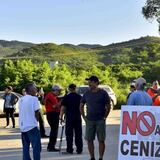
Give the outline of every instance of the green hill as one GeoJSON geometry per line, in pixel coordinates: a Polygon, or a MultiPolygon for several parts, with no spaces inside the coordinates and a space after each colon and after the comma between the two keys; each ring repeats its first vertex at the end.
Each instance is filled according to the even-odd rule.
{"type": "Polygon", "coordinates": [[[17,52],[22,50],[22,49],[30,47],[34,45],[33,43],[24,42],[16,41],[10,41],[0,40],[0,57],[9,56],[7,55],[12,55],[13,53],[17,53],[17,52]]]}
{"type": "Polygon", "coordinates": [[[12,54],[12,57],[32,57],[30,58],[35,57],[39,57],[37,56],[41,57],[48,58],[50,57],[51,58],[55,56],[66,56],[74,54],[78,54],[81,50],[81,49],[71,46],[67,45],[68,46],[64,45],[59,45],[52,43],[43,43],[45,44],[40,44],[33,46],[29,48],[25,48],[22,50],[14,54],[12,54]]]}
{"type": "Polygon", "coordinates": [[[138,39],[135,39],[123,42],[110,44],[111,45],[102,46],[94,48],[95,49],[100,49],[100,50],[104,49],[108,49],[123,48],[129,48],[142,47],[142,48],[149,44],[154,43],[160,43],[160,37],[146,36],[147,37],[142,37],[138,39]]]}
{"type": "Polygon", "coordinates": [[[100,47],[102,47],[102,45],[96,44],[80,44],[77,46],[88,49],[92,49],[100,47]]]}
{"type": "MultiPolygon", "coordinates": [[[[20,58],[24,59],[28,58],[33,60],[34,61],[38,62],[46,60],[49,61],[59,61],[60,64],[66,64],[72,67],[84,68],[92,66],[93,64],[97,66],[103,66],[113,64],[119,64],[123,63],[127,64],[131,63],[135,64],[139,64],[158,61],[160,58],[160,38],[158,37],[152,37],[146,36],[148,37],[141,37],[141,38],[128,41],[119,43],[111,44],[106,46],[94,45],[90,45],[86,44],[80,45],[65,44],[59,45],[52,43],[36,44],[38,45],[28,44],[28,45],[23,42],[17,45],[18,41],[12,41],[16,44],[12,43],[12,47],[17,49],[19,45],[20,46],[19,51],[13,54],[8,56],[4,56],[4,58],[18,59],[20,58]],[[24,47],[26,48],[22,49],[20,49],[24,47]],[[31,47],[28,46],[31,45],[31,47]]],[[[9,48],[10,49],[12,49],[10,43],[9,48]]],[[[6,47],[8,47],[7,44],[6,42],[6,47]]]]}

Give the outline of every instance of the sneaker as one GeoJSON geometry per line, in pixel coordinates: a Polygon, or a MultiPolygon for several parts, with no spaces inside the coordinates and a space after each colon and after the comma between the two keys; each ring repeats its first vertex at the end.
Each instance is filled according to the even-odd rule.
{"type": "Polygon", "coordinates": [[[3,128],[12,128],[8,125],[3,128]]]}
{"type": "Polygon", "coordinates": [[[90,160],[95,160],[95,158],[91,158],[90,160]]]}
{"type": "Polygon", "coordinates": [[[53,148],[50,149],[49,147],[47,150],[49,152],[59,152],[59,149],[53,148]]]}

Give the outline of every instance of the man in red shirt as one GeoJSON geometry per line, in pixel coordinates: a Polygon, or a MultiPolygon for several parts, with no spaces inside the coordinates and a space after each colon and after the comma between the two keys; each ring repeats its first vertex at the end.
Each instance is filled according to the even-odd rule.
{"type": "Polygon", "coordinates": [[[60,106],[60,103],[58,99],[58,95],[59,95],[61,90],[60,86],[56,85],[55,84],[52,88],[52,91],[48,93],[45,97],[45,102],[46,112],[47,120],[49,124],[51,129],[50,134],[49,141],[47,149],[47,151],[52,151],[54,152],[59,151],[59,150],[55,148],[55,146],[57,138],[59,123],[60,106]]]}

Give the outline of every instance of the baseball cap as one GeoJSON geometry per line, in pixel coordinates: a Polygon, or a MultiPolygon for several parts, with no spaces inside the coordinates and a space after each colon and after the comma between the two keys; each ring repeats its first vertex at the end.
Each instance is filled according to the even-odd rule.
{"type": "Polygon", "coordinates": [[[146,84],[146,80],[142,77],[139,78],[135,80],[135,84],[141,85],[145,85],[146,84]]]}
{"type": "Polygon", "coordinates": [[[90,81],[99,82],[99,80],[97,76],[92,76],[90,77],[85,79],[85,80],[90,81]]]}
{"type": "Polygon", "coordinates": [[[61,87],[58,85],[53,85],[52,88],[53,91],[57,91],[61,90],[61,87]]]}
{"type": "Polygon", "coordinates": [[[130,83],[130,87],[135,87],[135,81],[133,81],[130,83]]]}

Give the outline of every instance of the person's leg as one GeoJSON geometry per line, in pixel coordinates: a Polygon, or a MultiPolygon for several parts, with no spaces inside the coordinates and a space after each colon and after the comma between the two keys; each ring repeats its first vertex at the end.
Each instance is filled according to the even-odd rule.
{"type": "Polygon", "coordinates": [[[54,147],[55,147],[57,140],[58,131],[59,125],[59,113],[54,113],[54,122],[52,127],[53,129],[53,133],[52,131],[53,135],[53,143],[54,147]]]}
{"type": "Polygon", "coordinates": [[[9,126],[9,114],[10,116],[9,108],[7,108],[5,109],[6,113],[5,116],[6,114],[6,126],[9,126]]]}
{"type": "Polygon", "coordinates": [[[14,108],[10,108],[10,116],[12,120],[12,123],[14,129],[15,127],[15,123],[14,112],[14,108]]]}
{"type": "Polygon", "coordinates": [[[23,160],[31,160],[29,152],[30,142],[26,131],[25,133],[21,133],[22,142],[23,150],[23,160]]]}
{"type": "Polygon", "coordinates": [[[57,138],[58,131],[59,121],[59,113],[51,112],[53,113],[47,113],[47,119],[49,124],[51,128],[50,134],[49,141],[47,149],[50,150],[56,149],[55,148],[55,146],[57,138]]]}
{"type": "Polygon", "coordinates": [[[97,121],[96,126],[97,137],[99,142],[99,159],[102,160],[103,158],[103,157],[105,150],[105,144],[106,130],[106,125],[104,120],[100,120],[102,121],[97,121]]]}
{"type": "Polygon", "coordinates": [[[40,111],[39,120],[40,133],[41,137],[47,136],[45,135],[45,131],[44,122],[43,115],[42,111],[40,111]]]}
{"type": "Polygon", "coordinates": [[[40,133],[37,127],[33,129],[28,132],[28,136],[32,145],[33,151],[33,159],[36,160],[40,160],[41,147],[40,134],[40,133]]]}
{"type": "Polygon", "coordinates": [[[105,150],[105,142],[103,141],[99,141],[99,159],[102,160],[103,158],[103,157],[105,150]]]}
{"type": "Polygon", "coordinates": [[[95,123],[96,122],[87,120],[86,123],[86,128],[85,139],[87,140],[88,148],[89,153],[92,160],[96,159],[95,158],[94,151],[94,142],[93,142],[95,138],[96,128],[95,123]]]}
{"type": "Polygon", "coordinates": [[[48,123],[50,127],[50,132],[49,141],[47,149],[50,150],[48,149],[53,149],[54,147],[53,143],[52,145],[54,130],[53,132],[53,127],[52,127],[54,122],[52,117],[53,117],[52,113],[48,113],[46,114],[48,123]]]}
{"type": "Polygon", "coordinates": [[[68,120],[66,119],[65,133],[66,135],[67,147],[66,151],[69,153],[73,153],[73,125],[71,120],[68,120]]]}
{"type": "Polygon", "coordinates": [[[94,142],[92,141],[87,141],[89,154],[90,154],[91,159],[94,159],[95,158],[94,151],[94,142]]]}
{"type": "Polygon", "coordinates": [[[83,149],[83,145],[82,134],[82,125],[81,120],[77,120],[79,121],[74,121],[74,125],[75,137],[75,144],[77,148],[77,153],[82,153],[83,149]]]}

